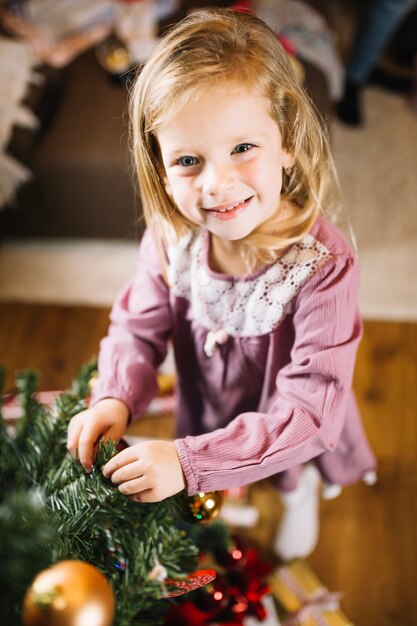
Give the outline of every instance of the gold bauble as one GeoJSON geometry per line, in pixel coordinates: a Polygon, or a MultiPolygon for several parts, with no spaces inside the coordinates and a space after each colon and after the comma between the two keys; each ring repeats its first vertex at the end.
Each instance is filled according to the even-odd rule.
{"type": "Polygon", "coordinates": [[[113,593],[110,584],[97,568],[85,562],[73,560],[62,561],[39,573],[26,593],[23,608],[23,622],[25,626],[111,626],[114,616],[115,605],[113,593]]]}
{"type": "Polygon", "coordinates": [[[188,507],[190,514],[191,520],[197,523],[202,524],[207,523],[215,519],[219,515],[223,501],[223,492],[219,491],[215,491],[213,492],[200,492],[191,497],[188,498],[188,507]]]}
{"type": "Polygon", "coordinates": [[[132,60],[123,42],[114,36],[108,38],[101,44],[95,50],[97,58],[101,66],[109,73],[115,75],[119,75],[129,70],[133,64],[132,60]]]}

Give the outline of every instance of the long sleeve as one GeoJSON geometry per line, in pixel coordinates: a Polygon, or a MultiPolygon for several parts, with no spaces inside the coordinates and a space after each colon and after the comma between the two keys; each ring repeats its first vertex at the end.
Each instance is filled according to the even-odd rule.
{"type": "Polygon", "coordinates": [[[92,405],[107,396],[119,399],[126,403],[133,417],[141,415],[157,392],[156,374],[157,368],[166,356],[166,344],[171,331],[172,325],[167,286],[162,275],[159,251],[150,232],[146,231],[140,244],[136,273],[134,278],[120,293],[113,306],[110,317],[111,321],[108,334],[101,342],[99,356],[99,378],[92,395],[92,405]]]}
{"type": "Polygon", "coordinates": [[[326,262],[301,289],[296,297],[292,308],[294,336],[290,362],[278,372],[274,393],[265,412],[248,412],[237,415],[226,427],[207,434],[175,440],[185,474],[189,493],[227,488],[259,480],[309,460],[336,447],[346,414],[347,402],[350,396],[355,356],[362,329],[357,309],[358,268],[355,257],[339,255],[326,262]]]}

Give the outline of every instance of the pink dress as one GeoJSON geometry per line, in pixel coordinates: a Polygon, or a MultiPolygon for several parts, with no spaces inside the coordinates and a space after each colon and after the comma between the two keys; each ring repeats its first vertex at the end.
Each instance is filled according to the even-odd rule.
{"type": "Polygon", "coordinates": [[[177,370],[177,448],[186,479],[189,494],[240,486],[269,476],[282,491],[295,489],[301,464],[313,459],[325,480],[331,483],[348,484],[361,479],[365,473],[375,469],[376,461],[367,441],[351,388],[355,357],[362,330],[357,304],[359,276],[356,257],[338,230],[320,217],[308,235],[292,246],[274,263],[250,275],[233,276],[216,273],[209,268],[209,232],[197,230],[182,238],[176,246],[167,249],[165,278],[162,270],[161,251],[148,229],[141,242],[136,273],[133,279],[122,291],[113,306],[108,336],[101,341],[99,360],[99,381],[94,390],[93,403],[104,397],[117,397],[128,405],[134,420],[141,415],[157,392],[156,373],[167,352],[167,342],[172,340],[177,370]]]}

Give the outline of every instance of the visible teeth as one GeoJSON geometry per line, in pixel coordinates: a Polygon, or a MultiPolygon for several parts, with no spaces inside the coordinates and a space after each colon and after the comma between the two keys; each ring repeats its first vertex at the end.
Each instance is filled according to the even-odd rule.
{"type": "Polygon", "coordinates": [[[227,209],[217,209],[216,212],[221,212],[221,213],[230,211],[234,209],[240,205],[244,203],[244,201],[241,201],[227,209]]]}

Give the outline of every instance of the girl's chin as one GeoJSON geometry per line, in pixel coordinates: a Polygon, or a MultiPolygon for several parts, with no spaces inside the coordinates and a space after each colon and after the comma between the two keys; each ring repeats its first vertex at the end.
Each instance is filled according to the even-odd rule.
{"type": "Polygon", "coordinates": [[[231,229],[227,229],[219,228],[208,228],[209,231],[218,239],[230,242],[236,242],[244,240],[248,236],[256,229],[249,227],[244,228],[240,227],[240,228],[231,229]]]}

